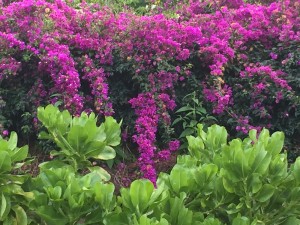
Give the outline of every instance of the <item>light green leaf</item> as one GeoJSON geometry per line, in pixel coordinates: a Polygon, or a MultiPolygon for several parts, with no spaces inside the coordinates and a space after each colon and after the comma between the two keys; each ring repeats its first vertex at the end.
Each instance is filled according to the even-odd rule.
{"type": "Polygon", "coordinates": [[[12,205],[12,210],[15,212],[16,216],[17,225],[27,225],[27,216],[24,210],[21,206],[17,205],[13,206],[12,205]]]}
{"type": "Polygon", "coordinates": [[[106,184],[102,183],[96,183],[94,187],[96,197],[95,195],[95,198],[97,202],[99,202],[103,209],[110,209],[111,207],[112,202],[114,197],[114,190],[115,188],[113,184],[111,183],[106,184]]]}
{"type": "Polygon", "coordinates": [[[120,136],[121,132],[120,125],[121,127],[121,122],[118,124],[115,119],[112,118],[114,117],[107,117],[105,118],[104,127],[105,125],[106,141],[107,145],[114,146],[116,146],[120,144],[121,138],[120,136]]]}
{"type": "Polygon", "coordinates": [[[272,185],[268,184],[264,184],[260,191],[255,195],[255,199],[260,202],[265,202],[267,201],[273,196],[275,189],[272,185]]]}
{"type": "Polygon", "coordinates": [[[98,155],[94,156],[93,157],[93,158],[98,159],[107,160],[115,158],[116,154],[115,150],[111,147],[109,146],[105,146],[98,155]]]}
{"type": "Polygon", "coordinates": [[[253,129],[249,131],[249,136],[251,140],[255,143],[257,142],[257,130],[253,129]]]}
{"type": "Polygon", "coordinates": [[[23,147],[15,149],[13,152],[12,156],[11,157],[11,161],[14,162],[21,161],[25,159],[26,159],[26,158],[28,154],[28,146],[23,146],[23,147]]]}
{"type": "Polygon", "coordinates": [[[272,154],[274,156],[279,154],[282,150],[284,143],[284,133],[282,132],[276,132],[272,134],[269,140],[269,142],[267,146],[266,145],[266,150],[272,154]]]}
{"type": "Polygon", "coordinates": [[[109,181],[111,177],[109,173],[104,169],[102,167],[94,166],[92,167],[88,167],[88,168],[91,172],[96,173],[99,177],[101,181],[109,181]]]}
{"type": "Polygon", "coordinates": [[[234,183],[232,182],[228,179],[226,179],[225,177],[221,180],[223,181],[223,185],[226,191],[230,193],[234,193],[235,192],[234,187],[234,183]]]}
{"type": "Polygon", "coordinates": [[[248,185],[251,190],[252,193],[254,194],[258,192],[261,188],[262,186],[262,182],[260,178],[260,174],[256,173],[255,173],[253,174],[252,174],[248,180],[249,184],[248,185]]]}
{"type": "MultiPolygon", "coordinates": [[[[67,139],[70,145],[74,150],[71,152],[75,152],[83,154],[86,151],[85,146],[85,141],[88,139],[89,135],[89,130],[83,129],[83,127],[78,125],[74,125],[76,126],[72,126],[68,134],[67,139]]],[[[69,151],[69,148],[68,149],[69,151]]]]}
{"type": "Polygon", "coordinates": [[[10,205],[11,207],[10,199],[4,195],[3,194],[2,192],[1,202],[0,217],[0,221],[2,221],[6,218],[10,211],[10,205]]]}
{"type": "Polygon", "coordinates": [[[8,147],[10,150],[14,150],[17,146],[18,137],[16,133],[15,132],[11,132],[10,137],[8,141],[8,147]]]}
{"type": "Polygon", "coordinates": [[[292,173],[296,180],[299,185],[300,183],[300,157],[298,157],[295,162],[292,168],[292,173]]]}
{"type": "Polygon", "coordinates": [[[200,160],[201,158],[201,150],[205,149],[204,148],[204,144],[201,138],[199,137],[188,136],[186,137],[188,141],[188,149],[191,155],[192,156],[200,160]]]}
{"type": "Polygon", "coordinates": [[[52,206],[42,206],[38,208],[36,212],[47,224],[48,225],[68,225],[70,224],[68,218],[67,218],[61,214],[56,211],[52,206]]]}
{"type": "Polygon", "coordinates": [[[144,213],[142,212],[148,207],[148,203],[153,192],[154,188],[153,183],[148,180],[135,180],[130,186],[129,194],[130,194],[131,201],[133,206],[139,209],[140,213],[144,213]]]}
{"type": "Polygon", "coordinates": [[[238,216],[240,217],[236,217],[233,221],[232,225],[250,225],[250,220],[246,217],[242,216],[244,217],[238,216]]]}
{"type": "Polygon", "coordinates": [[[2,173],[11,171],[12,168],[11,163],[11,159],[8,153],[3,151],[1,152],[0,153],[0,174],[2,173]]]}
{"type": "Polygon", "coordinates": [[[191,171],[179,166],[175,166],[172,170],[170,174],[170,183],[173,189],[176,193],[180,193],[181,189],[189,187],[190,188],[194,188],[194,182],[193,177],[191,173],[188,173],[191,171]]]}

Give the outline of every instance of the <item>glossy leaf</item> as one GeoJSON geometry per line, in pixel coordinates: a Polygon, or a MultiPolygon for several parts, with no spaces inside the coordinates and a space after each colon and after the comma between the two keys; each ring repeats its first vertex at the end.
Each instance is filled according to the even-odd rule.
{"type": "Polygon", "coordinates": [[[18,225],[27,225],[27,217],[26,213],[22,207],[18,205],[14,206],[12,206],[12,209],[15,213],[16,217],[16,221],[18,225]]]}
{"type": "Polygon", "coordinates": [[[265,202],[267,201],[273,196],[275,189],[272,185],[268,184],[264,184],[261,189],[257,194],[255,197],[255,199],[256,199],[260,202],[265,202]]]}
{"type": "Polygon", "coordinates": [[[4,151],[0,152],[0,174],[2,173],[11,171],[12,167],[11,162],[12,164],[11,159],[8,153],[4,151]]]}

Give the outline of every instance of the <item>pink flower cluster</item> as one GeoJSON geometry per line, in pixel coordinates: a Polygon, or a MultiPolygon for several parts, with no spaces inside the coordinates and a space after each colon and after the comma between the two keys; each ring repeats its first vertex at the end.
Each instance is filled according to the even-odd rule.
{"type": "MultiPolygon", "coordinates": [[[[140,153],[140,157],[138,159],[139,164],[144,177],[150,180],[155,184],[156,182],[156,172],[154,163],[154,159],[157,158],[163,160],[169,159],[171,152],[178,150],[180,144],[178,140],[170,141],[168,144],[168,148],[160,151],[159,152],[156,146],[156,137],[158,122],[160,116],[158,112],[157,100],[154,94],[149,92],[147,93],[139,94],[137,98],[134,98],[129,101],[134,109],[138,117],[135,126],[137,134],[133,136],[134,140],[138,145],[138,149],[140,153]]],[[[158,99],[166,103],[168,107],[175,108],[175,103],[165,94],[159,94],[158,99]]]]}
{"type": "Polygon", "coordinates": [[[8,77],[9,76],[15,76],[20,68],[21,68],[21,63],[17,61],[13,58],[9,57],[11,58],[4,58],[0,59],[0,82],[3,79],[8,77]]]}
{"type": "Polygon", "coordinates": [[[95,99],[94,102],[94,106],[97,112],[104,115],[109,116],[113,114],[112,104],[109,101],[108,91],[107,76],[103,68],[96,68],[92,60],[86,55],[83,59],[84,65],[84,69],[83,67],[84,74],[83,79],[85,79],[89,81],[91,92],[95,99]]]}
{"type": "Polygon", "coordinates": [[[156,182],[156,173],[153,160],[155,155],[156,148],[155,143],[156,137],[157,127],[159,116],[157,113],[157,108],[154,95],[150,93],[146,93],[142,94],[139,94],[139,96],[130,100],[130,102],[135,111],[138,116],[135,127],[138,134],[133,137],[135,142],[138,144],[139,148],[140,156],[138,160],[141,170],[144,175],[144,177],[150,180],[154,183],[156,182]]]}
{"type": "MultiPolygon", "coordinates": [[[[236,127],[236,131],[241,132],[245,134],[248,134],[249,131],[253,129],[257,130],[259,133],[262,129],[262,127],[260,126],[254,126],[250,125],[249,117],[247,116],[243,117],[245,116],[240,116],[236,118],[235,118],[237,122],[238,125],[236,127]]],[[[271,127],[267,126],[265,127],[269,128],[271,127]]]]}
{"type": "Polygon", "coordinates": [[[63,99],[65,103],[65,108],[68,109],[76,114],[80,114],[83,108],[82,97],[78,94],[78,90],[80,86],[80,81],[78,72],[75,67],[75,63],[70,54],[69,50],[67,46],[56,43],[54,39],[49,37],[45,38],[39,48],[43,48],[46,53],[42,58],[40,62],[38,68],[40,72],[45,71],[49,73],[51,77],[54,82],[54,86],[50,92],[53,93],[63,93],[63,99]]]}
{"type": "Polygon", "coordinates": [[[219,89],[211,88],[209,89],[205,87],[207,85],[204,85],[204,87],[203,92],[205,97],[208,102],[212,102],[213,104],[213,113],[218,114],[224,113],[224,110],[225,112],[232,103],[233,105],[232,98],[232,92],[231,88],[227,85],[222,86],[224,87],[219,86],[219,89]]]}

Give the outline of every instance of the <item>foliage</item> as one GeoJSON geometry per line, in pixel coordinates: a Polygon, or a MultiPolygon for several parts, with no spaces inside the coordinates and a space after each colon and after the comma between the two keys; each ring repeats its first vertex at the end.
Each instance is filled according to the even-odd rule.
{"type": "Polygon", "coordinates": [[[298,205],[299,193],[299,158],[289,169],[286,153],[281,153],[284,142],[284,136],[282,132],[274,132],[271,137],[265,128],[258,136],[256,130],[251,130],[248,137],[244,140],[238,139],[234,139],[228,143],[227,138],[228,135],[225,128],[215,125],[209,127],[207,132],[203,132],[203,125],[198,125],[198,134],[196,137],[188,136],[189,148],[190,156],[179,156],[177,163],[170,173],[170,175],[162,175],[163,182],[168,188],[173,195],[178,197],[186,192],[185,205],[189,210],[196,211],[200,211],[204,218],[216,218],[224,224],[299,224],[299,203],[298,205]]]}
{"type": "MultiPolygon", "coordinates": [[[[97,119],[94,113],[88,115],[84,112],[78,117],[72,117],[66,109],[62,112],[56,107],[52,105],[48,105],[46,108],[40,107],[39,106],[37,114],[38,118],[47,129],[49,133],[43,132],[40,133],[39,138],[52,140],[60,150],[56,151],[55,150],[51,151],[51,156],[58,156],[61,161],[70,163],[76,171],[85,169],[92,166],[90,159],[105,160],[113,159],[117,154],[113,148],[114,147],[120,144],[120,137],[121,131],[120,129],[121,123],[118,124],[112,117],[106,117],[105,122],[98,126],[97,125],[97,119]]],[[[104,173],[103,169],[99,168],[98,167],[99,173],[104,173]]],[[[96,167],[90,168],[90,169],[95,171],[96,167]]]]}
{"type": "MultiPolygon", "coordinates": [[[[40,165],[40,172],[36,178],[29,175],[12,175],[11,170],[22,166],[18,162],[26,159],[28,147],[17,148],[17,137],[15,133],[11,133],[9,140],[0,139],[0,151],[2,155],[1,172],[1,221],[5,224],[51,224],[65,225],[72,224],[161,225],[217,225],[228,224],[239,225],[262,224],[269,225],[278,224],[294,225],[299,224],[300,198],[300,158],[293,164],[288,166],[286,153],[281,153],[284,142],[284,133],[275,131],[271,136],[266,128],[258,135],[256,130],[251,130],[248,137],[243,140],[239,139],[227,140],[228,134],[225,128],[217,125],[209,126],[206,133],[203,129],[203,125],[199,124],[197,128],[198,136],[187,136],[190,155],[184,155],[178,156],[177,163],[169,174],[160,173],[156,188],[151,181],[143,179],[132,182],[129,188],[122,188],[119,195],[114,193],[114,185],[104,180],[97,170],[83,174],[77,172],[73,165],[66,165],[62,160],[57,160],[53,163],[44,163],[40,165]]],[[[64,111],[52,124],[61,125],[64,111]]],[[[57,109],[51,105],[47,110],[57,109]]]]}
{"type": "Polygon", "coordinates": [[[0,192],[1,196],[0,219],[1,223],[6,224],[14,224],[27,225],[28,219],[25,212],[27,203],[32,200],[34,196],[32,192],[25,192],[22,188],[23,183],[28,179],[29,175],[18,175],[12,174],[14,170],[19,169],[25,162],[23,161],[27,158],[28,150],[28,146],[24,146],[20,148],[17,147],[17,140],[18,138],[16,133],[12,132],[8,140],[3,139],[0,135],[0,192]]]}
{"type": "Polygon", "coordinates": [[[155,182],[157,175],[154,161],[158,158],[166,159],[178,145],[171,133],[172,112],[184,107],[178,99],[178,89],[182,88],[180,95],[185,96],[194,91],[199,91],[195,87],[201,85],[199,96],[208,115],[215,116],[222,125],[226,124],[231,134],[246,135],[248,131],[254,128],[260,130],[265,127],[275,130],[285,130],[289,137],[297,136],[299,131],[290,124],[299,124],[299,93],[297,79],[299,72],[299,3],[295,0],[273,1],[263,1],[261,5],[252,1],[233,0],[215,1],[204,0],[168,1],[117,1],[121,5],[129,5],[134,8],[150,6],[144,16],[129,10],[123,12],[105,7],[110,1],[71,2],[67,1],[24,0],[15,2],[1,1],[0,18],[0,93],[1,97],[0,130],[6,134],[12,129],[23,130],[26,134],[37,130],[36,107],[52,103],[70,111],[71,115],[79,115],[84,111],[111,117],[116,111],[118,116],[136,114],[123,124],[130,127],[128,135],[137,147],[138,160],[143,176],[155,182]],[[184,86],[192,76],[196,84],[191,91],[184,86]],[[119,97],[123,92],[125,96],[118,104],[119,97]],[[127,81],[113,83],[114,80],[127,81]],[[118,94],[110,93],[118,89],[118,94]],[[151,9],[151,5],[156,5],[155,9],[151,9]]]}
{"type": "Polygon", "coordinates": [[[199,122],[205,125],[205,129],[210,125],[216,122],[216,118],[207,114],[207,110],[203,107],[203,102],[202,102],[197,98],[196,97],[196,92],[194,91],[195,92],[189,94],[184,97],[182,101],[182,106],[186,101],[186,105],[180,108],[175,112],[177,116],[177,118],[173,121],[172,126],[178,125],[182,125],[181,126],[178,130],[182,131],[179,136],[179,138],[185,143],[181,145],[180,149],[186,149],[188,144],[186,141],[186,136],[192,135],[196,135],[197,134],[197,130],[196,126],[199,122]]]}
{"type": "Polygon", "coordinates": [[[35,199],[30,204],[30,208],[34,211],[30,212],[36,223],[40,223],[43,221],[50,225],[55,224],[61,225],[74,224],[103,224],[110,211],[114,208],[116,203],[115,198],[113,195],[114,188],[113,184],[106,184],[102,183],[102,177],[95,171],[82,176],[75,173],[74,168],[70,167],[56,168],[45,168],[42,165],[41,171],[38,177],[34,178],[30,184],[27,184],[27,188],[34,190],[35,199]]]}

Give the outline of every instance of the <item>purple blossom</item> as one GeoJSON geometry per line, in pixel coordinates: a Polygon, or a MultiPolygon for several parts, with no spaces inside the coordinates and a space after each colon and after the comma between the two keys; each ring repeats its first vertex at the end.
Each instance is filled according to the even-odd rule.
{"type": "Polygon", "coordinates": [[[4,138],[5,137],[9,135],[9,131],[7,130],[3,130],[2,134],[4,138]]]}
{"type": "Polygon", "coordinates": [[[272,52],[271,51],[270,56],[273,60],[276,60],[278,57],[278,55],[272,52]]]}

